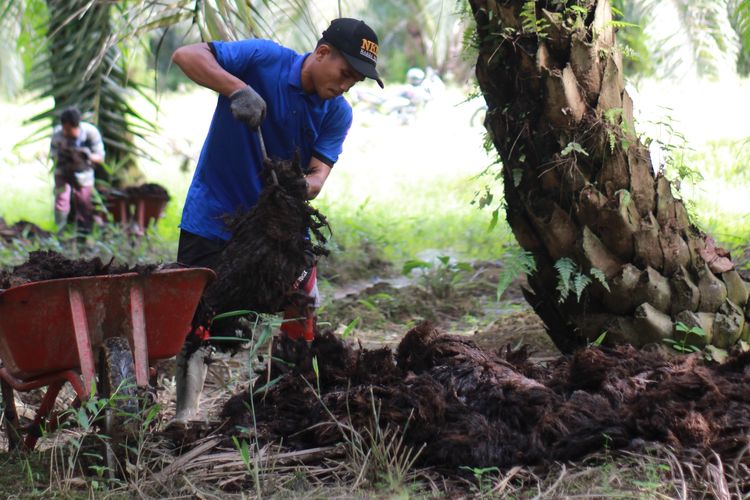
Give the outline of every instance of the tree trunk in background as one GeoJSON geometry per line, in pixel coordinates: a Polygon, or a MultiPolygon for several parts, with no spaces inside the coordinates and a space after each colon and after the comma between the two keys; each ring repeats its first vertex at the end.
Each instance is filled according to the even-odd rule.
{"type": "Polygon", "coordinates": [[[538,271],[529,277],[526,298],[545,323],[551,338],[566,353],[606,332],[605,343],[630,343],[640,346],[667,338],[684,339],[684,333],[676,330],[676,323],[701,327],[707,335],[688,337],[688,344],[699,345],[706,342],[727,349],[741,339],[747,340],[750,330],[745,324],[748,289],[726,255],[690,223],[684,204],[673,196],[671,183],[660,174],[654,174],[647,148],[636,137],[633,125],[633,103],[624,88],[621,56],[616,46],[611,8],[608,0],[578,2],[469,0],[476,23],[479,52],[476,75],[489,108],[485,123],[501,159],[508,221],[520,245],[535,256],[538,271]],[[578,299],[574,291],[561,301],[559,268],[571,273],[563,282],[572,289],[580,289],[587,279],[592,280],[578,299]]]}

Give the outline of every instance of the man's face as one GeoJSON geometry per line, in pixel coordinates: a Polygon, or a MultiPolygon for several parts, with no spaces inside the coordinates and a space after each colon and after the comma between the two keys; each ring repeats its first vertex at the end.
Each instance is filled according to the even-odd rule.
{"type": "Polygon", "coordinates": [[[344,93],[357,83],[363,81],[365,77],[360,73],[353,69],[351,66],[336,49],[324,44],[318,47],[315,52],[315,56],[319,61],[318,70],[314,78],[315,89],[318,95],[323,99],[330,99],[338,96],[344,93]]]}
{"type": "Polygon", "coordinates": [[[62,126],[63,135],[70,139],[78,139],[81,130],[79,126],[75,126],[71,124],[67,123],[63,123],[62,126]]]}

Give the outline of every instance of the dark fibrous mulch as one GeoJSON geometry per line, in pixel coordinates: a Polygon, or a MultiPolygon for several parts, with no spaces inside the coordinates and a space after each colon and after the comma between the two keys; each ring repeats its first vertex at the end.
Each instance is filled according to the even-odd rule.
{"type": "MultiPolygon", "coordinates": [[[[295,367],[274,361],[271,373],[260,377],[255,389],[281,375],[279,382],[255,397],[254,407],[260,435],[270,440],[281,439],[287,445],[303,449],[339,443],[346,425],[361,430],[372,426],[376,407],[379,425],[404,428],[405,441],[414,448],[425,446],[419,458],[422,464],[453,468],[529,465],[561,460],[573,460],[602,449],[635,448],[645,441],[663,442],[678,450],[713,449],[726,459],[734,459],[750,441],[750,354],[739,354],[723,365],[707,365],[695,356],[673,358],[654,352],[642,352],[630,347],[584,349],[546,366],[533,366],[524,356],[508,352],[486,353],[464,337],[442,334],[426,322],[409,331],[393,354],[387,347],[372,351],[356,349],[330,333],[317,337],[309,351],[303,342],[276,341],[275,356],[293,362],[295,367]],[[312,369],[312,357],[317,358],[318,377],[312,369]],[[335,424],[330,413],[344,426],[335,424]]],[[[249,391],[232,397],[222,412],[233,428],[252,427],[252,416],[248,410],[249,391]]]]}
{"type": "MultiPolygon", "coordinates": [[[[228,226],[233,235],[222,253],[216,270],[218,278],[206,288],[196,319],[197,324],[208,325],[214,314],[239,310],[249,310],[259,313],[277,313],[290,303],[302,309],[310,305],[310,298],[291,287],[303,271],[311,267],[319,256],[328,253],[322,245],[327,241],[321,230],[328,226],[325,217],[307,202],[304,177],[298,158],[290,161],[266,161],[261,177],[264,185],[257,204],[249,210],[228,220],[228,226]],[[309,233],[315,238],[315,242],[310,238],[309,233]]],[[[212,335],[233,335],[233,321],[222,320],[211,325],[212,335]]]]}
{"type": "Polygon", "coordinates": [[[147,183],[136,186],[130,186],[125,188],[124,191],[125,195],[131,198],[149,198],[167,200],[171,199],[168,192],[163,186],[153,183],[147,183]]]}
{"type": "Polygon", "coordinates": [[[0,239],[9,242],[13,240],[24,240],[50,238],[51,234],[32,223],[24,220],[19,221],[9,226],[1,216],[0,218],[0,239]]]}
{"type": "Polygon", "coordinates": [[[57,168],[61,170],[65,182],[75,188],[81,188],[75,174],[79,173],[91,168],[86,155],[80,150],[76,148],[66,147],[59,147],[57,153],[57,168]]]}
{"type": "Polygon", "coordinates": [[[87,277],[103,275],[114,275],[135,272],[141,274],[147,274],[162,266],[152,265],[139,265],[131,267],[121,264],[115,264],[113,259],[106,263],[99,258],[71,260],[54,251],[35,251],[30,253],[27,261],[9,271],[0,271],[0,288],[5,289],[31,282],[78,277],[87,277]]]}

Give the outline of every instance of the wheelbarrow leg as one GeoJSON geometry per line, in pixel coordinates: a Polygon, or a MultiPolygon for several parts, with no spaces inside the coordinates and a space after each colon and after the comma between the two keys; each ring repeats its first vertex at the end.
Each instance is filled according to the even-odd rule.
{"type": "Polygon", "coordinates": [[[72,286],[69,289],[69,298],[74,326],[77,348],[79,357],[84,389],[83,400],[89,396],[95,376],[95,367],[93,354],[91,345],[89,328],[82,293],[72,286]]]}
{"type": "Polygon", "coordinates": [[[19,430],[19,424],[16,409],[13,389],[4,379],[0,379],[0,384],[2,388],[2,395],[4,406],[4,412],[3,423],[8,441],[8,451],[15,451],[20,449],[22,440],[19,430]]]}
{"type": "Polygon", "coordinates": [[[130,304],[131,314],[133,355],[135,368],[136,384],[140,387],[148,387],[149,383],[149,371],[148,352],[146,330],[143,289],[141,283],[134,283],[130,290],[130,304]]]}
{"type": "Polygon", "coordinates": [[[32,423],[30,424],[28,433],[26,437],[25,444],[26,448],[30,450],[34,448],[37,441],[43,434],[43,430],[47,432],[54,432],[58,425],[57,415],[52,412],[55,402],[60,391],[65,383],[64,379],[55,382],[49,385],[45,393],[40,406],[32,423]]]}

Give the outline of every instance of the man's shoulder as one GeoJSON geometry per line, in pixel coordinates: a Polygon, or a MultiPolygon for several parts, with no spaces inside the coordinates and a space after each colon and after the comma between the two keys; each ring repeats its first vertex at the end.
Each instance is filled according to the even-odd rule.
{"type": "Polygon", "coordinates": [[[88,122],[82,121],[80,123],[80,127],[84,135],[84,140],[98,141],[101,140],[101,134],[98,128],[94,125],[88,122]]]}
{"type": "Polygon", "coordinates": [[[263,50],[275,52],[279,54],[298,55],[297,52],[290,48],[280,44],[272,40],[266,39],[253,39],[249,41],[257,43],[259,50],[263,50]]]}
{"type": "Polygon", "coordinates": [[[353,114],[352,108],[349,102],[342,96],[338,96],[333,99],[328,102],[330,102],[328,112],[328,114],[336,118],[334,119],[345,121],[351,121],[353,114]]]}
{"type": "Polygon", "coordinates": [[[246,39],[237,41],[219,41],[213,42],[214,47],[222,51],[226,51],[236,55],[241,55],[258,58],[267,58],[270,60],[298,55],[295,51],[274,41],[266,39],[246,39]]]}
{"type": "Polygon", "coordinates": [[[97,127],[93,124],[89,122],[83,121],[81,121],[80,124],[81,129],[87,131],[87,132],[94,131],[99,134],[99,131],[97,127]]]}
{"type": "Polygon", "coordinates": [[[352,108],[351,105],[343,95],[341,95],[332,100],[334,101],[333,102],[336,107],[340,109],[347,110],[351,113],[352,108]]]}

